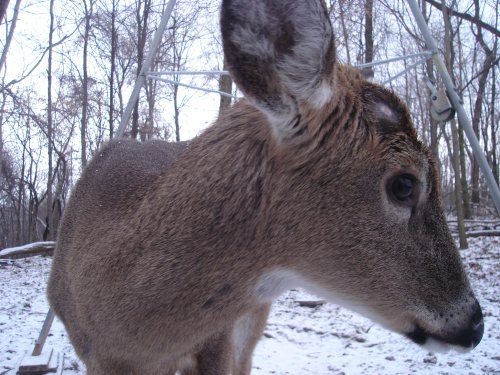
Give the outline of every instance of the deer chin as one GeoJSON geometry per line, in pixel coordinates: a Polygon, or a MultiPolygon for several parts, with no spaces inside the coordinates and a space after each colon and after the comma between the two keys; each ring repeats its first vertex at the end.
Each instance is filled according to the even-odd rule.
{"type": "Polygon", "coordinates": [[[471,333],[465,330],[451,337],[442,337],[436,334],[428,332],[418,324],[416,324],[413,330],[405,334],[406,337],[423,348],[431,352],[438,353],[445,353],[451,350],[460,353],[467,353],[477,346],[481,340],[484,329],[483,321],[482,320],[471,328],[471,333]]]}
{"type": "Polygon", "coordinates": [[[470,352],[481,340],[484,329],[482,314],[479,304],[475,303],[476,310],[461,330],[444,334],[437,333],[435,329],[425,329],[425,320],[420,319],[413,314],[394,314],[390,316],[378,313],[368,305],[355,302],[354,298],[324,288],[298,273],[288,269],[275,269],[275,270],[262,274],[254,290],[254,296],[262,303],[269,303],[286,291],[295,287],[300,287],[331,302],[360,314],[389,330],[403,335],[426,350],[436,353],[443,353],[451,350],[461,353],[470,352]]]}

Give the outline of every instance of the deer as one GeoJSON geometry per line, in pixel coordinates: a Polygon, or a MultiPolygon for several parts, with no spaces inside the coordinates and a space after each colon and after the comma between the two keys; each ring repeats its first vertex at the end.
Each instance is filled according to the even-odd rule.
{"type": "Polygon", "coordinates": [[[431,152],[419,139],[407,106],[391,91],[364,78],[358,70],[337,60],[332,26],[323,0],[222,0],[220,18],[224,54],[231,76],[244,97],[219,116],[215,123],[187,144],[155,141],[112,140],[95,154],[73,189],[63,215],[48,285],[48,301],[64,324],[74,348],[91,375],[221,374],[249,375],[253,352],[264,330],[271,303],[289,289],[299,287],[356,312],[426,348],[470,350],[479,344],[484,330],[482,310],[472,290],[453,239],[447,225],[440,198],[438,171],[431,152]]]}

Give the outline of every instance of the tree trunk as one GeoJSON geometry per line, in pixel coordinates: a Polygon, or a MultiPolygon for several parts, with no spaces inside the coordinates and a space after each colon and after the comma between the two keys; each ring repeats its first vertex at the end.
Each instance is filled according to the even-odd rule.
{"type": "MultiPolygon", "coordinates": [[[[478,87],[475,100],[472,118],[472,126],[477,138],[480,139],[480,125],[484,98],[488,76],[496,57],[494,51],[487,46],[483,38],[481,26],[478,25],[478,29],[475,35],[477,43],[481,46],[485,53],[486,57],[482,65],[478,81],[478,87]]],[[[472,193],[471,197],[472,203],[476,204],[480,203],[479,169],[478,162],[473,155],[472,166],[471,180],[472,184],[472,193]]],[[[477,19],[480,19],[480,9],[479,0],[474,0],[475,10],[475,15],[477,19]]]]}
{"type": "MultiPolygon", "coordinates": [[[[0,71],[1,73],[3,68],[5,64],[8,51],[13,38],[14,33],[18,17],[21,0],[17,0],[14,8],[14,12],[10,27],[8,30],[8,34],[5,43],[4,47],[0,56],[0,71]]],[[[2,22],[9,2],[8,0],[2,0],[0,3],[0,23],[2,22]],[[4,8],[5,5],[5,10],[4,8]]]]}
{"type": "MultiPolygon", "coordinates": [[[[26,166],[26,143],[25,145],[26,140],[22,140],[23,148],[21,162],[21,167],[20,176],[18,184],[17,208],[16,217],[17,221],[16,222],[15,235],[16,233],[15,239],[16,238],[15,242],[17,245],[21,245],[24,239],[23,232],[23,228],[22,230],[23,224],[22,217],[23,207],[24,183],[25,179],[24,178],[26,166]]],[[[27,125],[29,127],[29,119],[27,125]]]]}
{"type": "Polygon", "coordinates": [[[46,224],[47,235],[45,240],[49,240],[54,239],[53,234],[54,223],[53,222],[52,208],[53,202],[53,158],[53,136],[52,97],[52,63],[54,22],[54,0],[50,0],[49,4],[50,12],[49,44],[48,51],[47,90],[48,88],[47,123],[48,161],[47,191],[46,224]]]}
{"type": "MultiPolygon", "coordinates": [[[[232,94],[232,86],[233,82],[231,76],[229,75],[221,75],[219,79],[219,91],[229,94],[232,94]]],[[[232,99],[229,97],[221,95],[220,98],[219,111],[219,115],[224,109],[228,108],[231,104],[232,99]]],[[[227,67],[225,59],[224,58],[223,69],[225,71],[227,71],[228,67],[227,67]]]]}
{"type": "MultiPolygon", "coordinates": [[[[365,50],[364,63],[369,63],[373,62],[374,52],[373,24],[373,0],[366,0],[364,8],[365,14],[365,28],[364,32],[365,44],[365,50]]],[[[374,74],[373,66],[367,68],[363,68],[363,73],[365,77],[369,78],[373,78],[374,74]]]]}
{"type": "Polygon", "coordinates": [[[464,221],[463,198],[462,188],[460,163],[459,156],[459,152],[458,131],[456,121],[454,118],[451,122],[451,128],[453,148],[453,164],[455,179],[455,198],[457,214],[457,218],[459,234],[460,249],[467,249],[468,247],[467,239],[465,229],[464,221]]]}
{"type": "Polygon", "coordinates": [[[4,148],[3,131],[4,116],[5,110],[6,100],[7,96],[5,91],[1,91],[2,98],[2,102],[0,106],[0,169],[3,164],[3,152],[4,148]]]}
{"type": "MultiPolygon", "coordinates": [[[[151,0],[145,0],[143,4],[144,4],[144,8],[141,12],[141,1],[138,2],[136,10],[136,18],[138,30],[137,49],[137,75],[138,77],[142,69],[143,62],[148,28],[148,23],[149,15],[151,8],[151,0]]],[[[135,103],[134,110],[132,116],[132,121],[131,138],[136,139],[139,131],[139,97],[135,103]]]]}
{"type": "Polygon", "coordinates": [[[155,103],[156,81],[150,80],[145,83],[147,104],[148,106],[148,113],[147,118],[145,124],[142,129],[139,130],[141,141],[145,141],[151,139],[154,133],[154,121],[155,103]]]}
{"type": "Polygon", "coordinates": [[[61,200],[62,198],[66,180],[67,168],[65,157],[63,153],[57,151],[58,157],[56,168],[56,173],[59,177],[54,196],[55,197],[53,205],[52,213],[53,219],[53,229],[52,231],[54,239],[57,239],[58,230],[60,220],[62,216],[62,204],[61,200]]]}
{"type": "Polygon", "coordinates": [[[459,153],[460,170],[461,172],[462,192],[464,215],[464,219],[472,219],[472,212],[470,202],[470,198],[468,189],[468,185],[466,176],[467,176],[465,157],[466,152],[465,151],[465,147],[464,133],[463,129],[459,127],[458,129],[459,153]]]}
{"type": "Polygon", "coordinates": [[[495,104],[497,103],[496,96],[496,75],[495,69],[492,69],[492,76],[491,103],[490,126],[491,137],[492,141],[492,150],[491,157],[492,169],[495,180],[498,186],[500,185],[499,172],[499,168],[497,150],[497,114],[495,104]]]}
{"type": "Polygon", "coordinates": [[[338,4],[339,6],[340,18],[342,30],[342,35],[344,40],[345,48],[347,56],[347,65],[351,65],[350,49],[349,47],[348,32],[346,27],[345,18],[345,11],[344,4],[345,0],[339,0],[338,4]]]}
{"type": "MultiPolygon", "coordinates": [[[[466,236],[464,222],[463,197],[460,162],[460,154],[459,147],[458,132],[455,118],[451,122],[451,129],[453,149],[453,166],[455,178],[455,198],[460,244],[460,248],[464,249],[468,248],[467,238],[466,236]]],[[[441,0],[443,16],[445,28],[445,59],[447,68],[451,75],[453,80],[454,80],[452,67],[454,59],[452,34],[450,18],[445,6],[445,0],[441,0]]]]}
{"type": "Polygon", "coordinates": [[[38,197],[34,187],[35,186],[34,181],[33,174],[34,174],[33,170],[34,162],[33,158],[30,158],[30,163],[28,175],[29,175],[29,200],[28,209],[29,213],[28,220],[28,242],[33,242],[37,238],[36,233],[37,222],[38,216],[38,208],[39,206],[38,197]]]}
{"type": "MultiPolygon", "coordinates": [[[[462,192],[464,215],[465,219],[469,219],[472,218],[472,212],[471,208],[469,190],[467,178],[466,151],[466,146],[464,138],[464,130],[459,125],[458,130],[459,143],[460,161],[461,178],[462,186],[462,192]]],[[[462,50],[462,43],[461,36],[459,28],[456,33],[458,40],[457,39],[458,51],[458,63],[459,67],[463,66],[464,62],[462,50]]],[[[462,69],[460,67],[459,71],[459,86],[463,88],[463,78],[462,69]]]]}
{"type": "MultiPolygon", "coordinates": [[[[478,82],[478,88],[472,116],[472,126],[477,137],[480,138],[480,125],[485,92],[488,75],[494,59],[494,55],[490,50],[490,52],[485,59],[482,65],[482,70],[478,82]]],[[[479,166],[475,157],[473,157],[473,161],[471,178],[472,182],[472,203],[476,204],[480,203],[479,171],[479,166]]]]}
{"type": "Polygon", "coordinates": [[[1,0],[0,3],[0,23],[2,23],[4,18],[6,15],[7,7],[8,9],[9,0],[1,0]]]}
{"type": "MultiPolygon", "coordinates": [[[[438,122],[429,114],[430,128],[430,149],[438,170],[438,175],[442,176],[441,175],[441,168],[439,154],[438,126],[438,122]]],[[[426,62],[426,72],[428,77],[431,81],[436,82],[436,78],[434,72],[433,66],[434,66],[432,61],[428,59],[426,62]]],[[[427,23],[429,22],[429,17],[426,8],[426,2],[422,0],[422,12],[427,23]]],[[[428,107],[430,112],[430,100],[428,100],[428,107]]],[[[430,92],[428,96],[430,98],[430,92]]]]}
{"type": "MultiPolygon", "coordinates": [[[[173,96],[174,114],[175,132],[175,136],[176,142],[180,142],[180,126],[179,115],[178,94],[178,85],[174,85],[173,90],[173,96]]],[[[174,79],[174,80],[178,80],[180,76],[176,75],[174,79]]]]}
{"type": "MultiPolygon", "coordinates": [[[[469,187],[467,181],[467,166],[465,162],[466,151],[465,150],[464,130],[459,126],[457,130],[458,130],[458,146],[460,154],[460,171],[462,186],[462,200],[464,212],[464,218],[469,220],[472,216],[472,212],[470,202],[469,187]]],[[[460,35],[460,30],[458,29],[456,33],[457,38],[458,54],[458,65],[461,66],[464,60],[462,50],[462,41],[460,35]]],[[[458,72],[459,87],[463,87],[463,82],[462,69],[459,69],[458,72]]],[[[449,27],[451,28],[451,24],[449,27]]]]}
{"type": "Polygon", "coordinates": [[[81,164],[82,168],[86,166],[87,162],[87,147],[86,143],[88,116],[88,105],[89,107],[88,98],[88,68],[87,64],[88,60],[88,49],[90,30],[90,21],[92,14],[92,6],[93,8],[92,0],[87,5],[87,0],[83,0],[85,23],[84,29],[83,52],[83,70],[82,93],[82,111],[80,135],[81,147],[81,164]]]}
{"type": "Polygon", "coordinates": [[[114,114],[115,110],[114,105],[114,80],[116,72],[117,39],[116,16],[116,0],[112,0],[111,23],[111,40],[110,63],[109,88],[109,136],[111,140],[114,135],[114,114]]]}
{"type": "MultiPolygon", "coordinates": [[[[441,175],[441,167],[439,155],[439,150],[438,127],[438,123],[429,113],[430,129],[430,147],[431,153],[436,163],[436,166],[438,170],[438,175],[441,175]]],[[[427,74],[430,79],[435,82],[435,77],[433,67],[433,63],[428,59],[426,63],[426,68],[427,74]]],[[[430,113],[430,104],[431,106],[430,100],[428,100],[428,107],[430,113]]],[[[430,98],[430,93],[428,97],[430,98]]],[[[425,4],[425,2],[422,3],[425,4]]]]}

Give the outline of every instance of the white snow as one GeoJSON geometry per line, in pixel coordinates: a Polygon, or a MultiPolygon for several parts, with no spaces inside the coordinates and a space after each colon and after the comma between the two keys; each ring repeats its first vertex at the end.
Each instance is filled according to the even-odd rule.
{"type": "Polygon", "coordinates": [[[40,365],[48,365],[54,353],[53,349],[46,349],[38,356],[33,356],[29,355],[29,352],[21,361],[20,366],[24,366],[28,367],[40,365]]]}
{"type": "MultiPolygon", "coordinates": [[[[327,304],[314,308],[300,307],[296,301],[318,299],[301,290],[293,290],[283,295],[274,305],[265,333],[256,350],[253,363],[253,375],[282,374],[306,375],[341,374],[500,374],[500,237],[495,237],[469,238],[470,249],[461,252],[476,295],[482,306],[485,318],[485,333],[482,341],[476,349],[464,355],[452,352],[444,354],[431,354],[401,336],[383,329],[363,317],[332,304],[327,304]]],[[[38,256],[30,258],[0,261],[0,375],[14,373],[24,352],[30,352],[41,328],[48,308],[45,296],[45,287],[51,264],[51,257],[38,256]]],[[[84,365],[77,359],[62,325],[56,318],[45,348],[51,347],[65,355],[64,374],[69,375],[84,374],[84,365]]]]}

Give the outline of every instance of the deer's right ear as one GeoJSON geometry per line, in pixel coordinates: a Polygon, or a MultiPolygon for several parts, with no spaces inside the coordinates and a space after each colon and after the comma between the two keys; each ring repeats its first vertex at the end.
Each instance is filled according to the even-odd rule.
{"type": "Polygon", "coordinates": [[[333,94],[335,51],[332,27],[322,0],[291,1],[287,0],[223,0],[221,14],[221,27],[225,57],[231,74],[238,87],[252,103],[267,116],[274,134],[280,141],[292,138],[303,131],[300,110],[301,104],[307,104],[319,109],[332,99],[333,94]]]}

